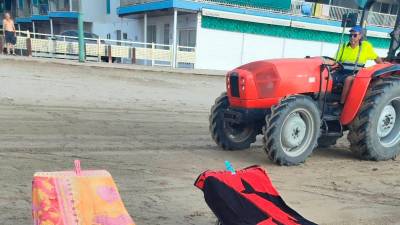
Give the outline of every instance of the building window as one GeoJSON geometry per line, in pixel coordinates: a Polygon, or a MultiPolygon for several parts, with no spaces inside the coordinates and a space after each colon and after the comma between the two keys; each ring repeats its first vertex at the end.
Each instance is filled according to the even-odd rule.
{"type": "Polygon", "coordinates": [[[156,43],[156,26],[154,25],[149,25],[147,28],[147,38],[146,42],[149,43],[156,43]]]}
{"type": "Polygon", "coordinates": [[[390,5],[386,3],[382,3],[381,6],[380,13],[388,14],[389,12],[390,5]]]}
{"type": "Polygon", "coordinates": [[[6,11],[5,10],[5,5],[3,1],[0,1],[0,12],[6,11]]]}
{"type": "Polygon", "coordinates": [[[170,36],[169,38],[170,34],[170,25],[168,24],[164,24],[164,43],[165,45],[169,45],[170,43],[170,36]]]}
{"type": "Polygon", "coordinates": [[[116,30],[117,40],[121,40],[122,33],[121,30],[116,30]]]}
{"type": "Polygon", "coordinates": [[[106,0],[106,4],[107,14],[110,14],[111,12],[111,4],[110,0],[106,0]]]}
{"type": "Polygon", "coordinates": [[[123,40],[127,40],[128,38],[128,34],[127,33],[123,33],[123,40]]]}
{"type": "Polygon", "coordinates": [[[187,29],[189,30],[180,30],[179,33],[179,45],[182,46],[195,47],[196,43],[196,30],[192,29],[187,29]]]}
{"type": "Polygon", "coordinates": [[[392,4],[391,13],[393,15],[397,15],[399,7],[399,5],[394,4],[393,6],[392,4]]]}

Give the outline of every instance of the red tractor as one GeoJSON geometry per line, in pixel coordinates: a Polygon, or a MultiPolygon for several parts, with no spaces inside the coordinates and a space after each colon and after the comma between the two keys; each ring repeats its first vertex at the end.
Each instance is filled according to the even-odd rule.
{"type": "MultiPolygon", "coordinates": [[[[396,64],[395,54],[399,46],[400,20],[398,15],[392,38],[389,53],[385,63],[362,69],[356,74],[353,84],[344,107],[339,109],[336,104],[343,88],[334,84],[332,77],[334,70],[326,61],[334,60],[328,57],[308,57],[304,59],[281,59],[260,61],[247,64],[230,71],[226,77],[226,91],[217,99],[211,110],[210,121],[210,131],[215,142],[222,148],[226,150],[240,150],[249,148],[256,140],[257,135],[263,134],[264,149],[271,160],[280,165],[297,165],[304,162],[317,146],[324,147],[335,145],[337,140],[343,136],[345,131],[349,131],[348,136],[351,151],[357,156],[366,160],[387,160],[395,158],[400,153],[400,65],[396,64]],[[332,112],[340,110],[340,114],[332,112]]],[[[371,7],[375,0],[368,0],[364,7],[363,13],[360,24],[363,24],[366,13],[371,7]]]]}

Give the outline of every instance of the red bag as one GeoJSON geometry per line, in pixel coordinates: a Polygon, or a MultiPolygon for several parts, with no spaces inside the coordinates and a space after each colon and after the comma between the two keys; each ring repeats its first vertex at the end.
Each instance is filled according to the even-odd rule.
{"type": "Polygon", "coordinates": [[[200,175],[196,181],[195,186],[202,190],[206,201],[208,205],[223,225],[314,225],[316,224],[304,218],[299,214],[288,206],[286,204],[273,186],[266,172],[258,166],[254,166],[238,171],[234,174],[228,171],[215,172],[211,171],[207,171],[200,175]]]}

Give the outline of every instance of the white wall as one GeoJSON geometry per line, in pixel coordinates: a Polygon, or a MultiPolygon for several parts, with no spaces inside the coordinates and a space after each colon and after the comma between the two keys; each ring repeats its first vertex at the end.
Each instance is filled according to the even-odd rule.
{"type": "MultiPolygon", "coordinates": [[[[194,68],[202,69],[230,70],[246,63],[259,60],[278,58],[303,58],[307,56],[324,56],[335,57],[338,46],[338,44],[325,43],[321,42],[286,39],[260,35],[256,35],[208,29],[204,29],[199,26],[197,32],[196,63],[194,68]]],[[[386,56],[388,50],[382,49],[375,49],[379,56],[386,56]]],[[[374,64],[370,62],[368,65],[374,64]]]]}
{"type": "Polygon", "coordinates": [[[214,69],[227,70],[235,67],[242,64],[242,59],[241,54],[243,35],[239,33],[221,31],[215,30],[201,29],[199,33],[199,28],[198,30],[196,52],[196,68],[203,69],[214,69]]]}
{"type": "Polygon", "coordinates": [[[320,54],[324,56],[328,56],[332,57],[336,56],[336,52],[337,54],[339,44],[325,43],[323,41],[322,45],[322,49],[321,50],[322,54],[320,54]]]}
{"type": "MultiPolygon", "coordinates": [[[[106,0],[83,0],[82,3],[83,18],[85,22],[98,22],[105,23],[105,16],[107,11],[106,10],[106,0]]],[[[113,1],[111,2],[115,1],[117,0],[111,0],[113,1]]]]}
{"type": "Polygon", "coordinates": [[[135,41],[135,35],[137,31],[141,29],[139,21],[136,19],[120,18],[117,14],[117,9],[120,5],[120,0],[110,0],[110,14],[107,14],[106,0],[85,0],[83,2],[84,22],[92,22],[92,32],[98,35],[102,38],[106,38],[108,33],[111,35],[111,39],[117,39],[117,30],[121,30],[121,39],[123,33],[127,33],[128,37],[126,40],[135,41]]]}
{"type": "Polygon", "coordinates": [[[106,23],[99,23],[97,22],[93,23],[93,30],[92,32],[98,35],[102,38],[106,38],[108,33],[109,34],[111,35],[111,39],[117,39],[117,30],[121,30],[121,33],[127,33],[128,37],[127,40],[131,41],[135,41],[135,36],[137,36],[136,32],[134,31],[142,29],[141,28],[141,24],[138,20],[130,19],[120,19],[120,21],[118,22],[106,23]]]}
{"type": "Polygon", "coordinates": [[[268,37],[257,35],[247,34],[243,34],[243,51],[242,64],[248,63],[254,61],[261,60],[267,58],[278,58],[282,57],[284,49],[280,47],[283,46],[285,40],[280,38],[268,37]]]}
{"type": "Polygon", "coordinates": [[[283,58],[287,57],[292,58],[303,58],[307,56],[316,56],[321,55],[321,43],[319,42],[315,42],[299,40],[290,39],[286,39],[286,44],[284,47],[285,51],[284,52],[283,58]]]}

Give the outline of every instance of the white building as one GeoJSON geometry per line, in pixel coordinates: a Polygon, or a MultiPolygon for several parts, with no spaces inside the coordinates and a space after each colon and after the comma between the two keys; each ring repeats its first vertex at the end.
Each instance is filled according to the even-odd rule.
{"type": "MultiPolygon", "coordinates": [[[[321,0],[322,4],[307,3],[302,0],[189,0],[81,0],[85,30],[98,35],[102,38],[150,43],[137,49],[137,62],[154,65],[188,66],[203,69],[213,69],[228,70],[248,62],[263,59],[314,56],[335,56],[341,36],[340,20],[345,12],[358,12],[352,0],[321,0]],[[154,48],[150,52],[144,48],[154,48]]],[[[19,29],[45,33],[59,34],[68,30],[77,30],[78,0],[0,0],[0,11],[10,11],[16,16],[19,29]]],[[[385,56],[389,45],[389,34],[392,30],[399,7],[394,0],[380,0],[373,7],[369,16],[368,39],[375,47],[381,56],[385,56]]],[[[125,58],[124,62],[130,60],[132,47],[127,47],[116,57],[125,58]]]]}
{"type": "MultiPolygon", "coordinates": [[[[355,5],[343,0],[326,0],[326,4],[319,4],[307,3],[301,0],[284,0],[280,1],[264,0],[237,0],[233,1],[225,0],[121,0],[121,6],[118,10],[118,15],[123,18],[134,19],[138,20],[140,24],[135,36],[140,41],[196,47],[196,59],[195,68],[228,70],[245,63],[257,60],[275,58],[315,56],[323,55],[334,56],[337,50],[341,32],[340,21],[344,12],[356,12],[356,9],[343,7],[355,7],[355,5]]],[[[380,55],[385,56],[389,45],[389,34],[394,24],[395,16],[399,7],[391,1],[386,0],[376,3],[369,18],[369,40],[375,47],[380,55]]]]}
{"type": "MultiPolygon", "coordinates": [[[[16,22],[20,30],[29,30],[36,33],[59,34],[65,31],[72,30],[77,30],[77,25],[79,0],[0,0],[0,15],[6,10],[16,17],[16,22]]],[[[120,0],[82,0],[82,8],[84,23],[84,28],[86,32],[90,32],[98,35],[103,38],[122,40],[134,40],[134,31],[139,29],[138,21],[119,17],[116,12],[120,4],[120,0]]]]}

